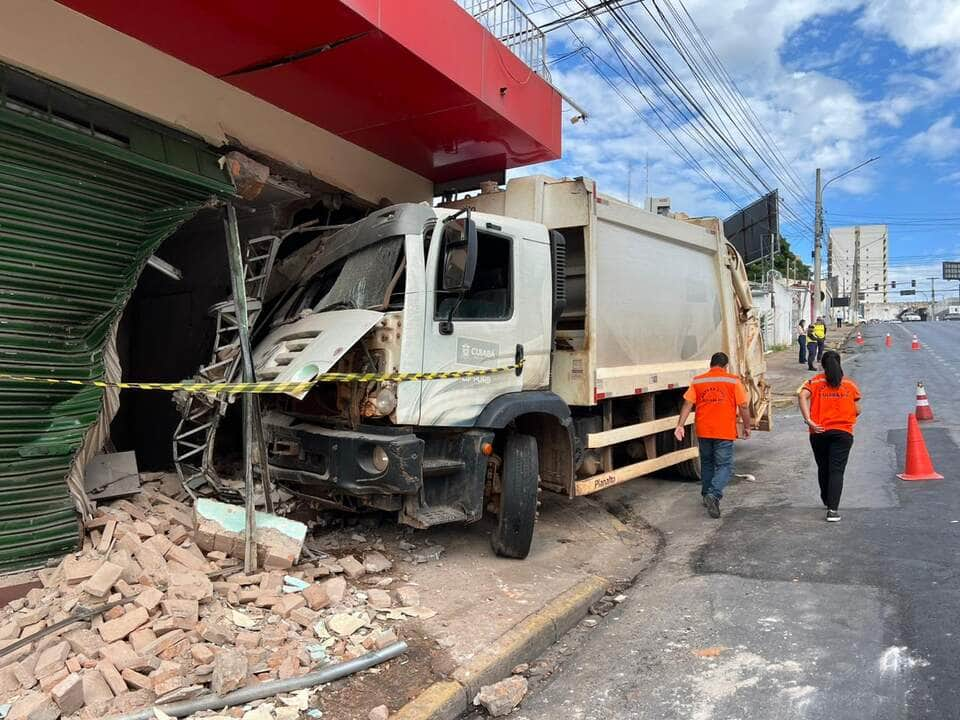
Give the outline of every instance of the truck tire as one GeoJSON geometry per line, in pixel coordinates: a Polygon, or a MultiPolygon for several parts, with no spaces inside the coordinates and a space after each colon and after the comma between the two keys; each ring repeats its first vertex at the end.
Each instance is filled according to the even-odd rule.
{"type": "Polygon", "coordinates": [[[507,435],[504,449],[501,488],[497,527],[491,538],[491,545],[496,554],[503,557],[522,559],[528,555],[532,541],[537,511],[539,476],[538,447],[534,436],[515,433],[507,435]]]}

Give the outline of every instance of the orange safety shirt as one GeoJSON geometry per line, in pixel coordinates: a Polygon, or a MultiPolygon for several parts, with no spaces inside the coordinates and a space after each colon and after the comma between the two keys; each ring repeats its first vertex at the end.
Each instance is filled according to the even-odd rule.
{"type": "Polygon", "coordinates": [[[825,374],[821,373],[808,380],[802,387],[811,393],[810,411],[811,421],[827,430],[839,430],[852,434],[857,418],[856,402],[860,400],[861,396],[858,386],[851,380],[844,376],[838,388],[831,387],[827,382],[825,374]]]}
{"type": "Polygon", "coordinates": [[[694,377],[683,398],[695,405],[695,424],[697,436],[706,439],[737,440],[737,421],[738,407],[746,404],[749,400],[746,390],[738,377],[720,368],[711,368],[708,372],[694,377]]]}

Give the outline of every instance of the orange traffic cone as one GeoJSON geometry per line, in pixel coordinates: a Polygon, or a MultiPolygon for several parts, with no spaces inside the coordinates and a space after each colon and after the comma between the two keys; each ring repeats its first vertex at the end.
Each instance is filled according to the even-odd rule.
{"type": "Polygon", "coordinates": [[[920,343],[918,338],[915,333],[912,338],[911,350],[916,351],[921,349],[920,343]]]}
{"type": "Polygon", "coordinates": [[[920,421],[927,421],[934,420],[934,416],[924,386],[922,382],[917,382],[915,417],[920,421]]]}
{"type": "Polygon", "coordinates": [[[905,471],[901,474],[897,474],[898,478],[908,481],[916,481],[942,479],[944,477],[935,471],[916,417],[911,413],[908,418],[905,471]]]}
{"type": "Polygon", "coordinates": [[[856,340],[856,344],[860,345],[864,345],[864,340],[860,331],[857,332],[856,340]]]}
{"type": "Polygon", "coordinates": [[[885,340],[885,344],[887,348],[891,348],[892,346],[892,338],[889,332],[888,334],[887,332],[885,340]]]}

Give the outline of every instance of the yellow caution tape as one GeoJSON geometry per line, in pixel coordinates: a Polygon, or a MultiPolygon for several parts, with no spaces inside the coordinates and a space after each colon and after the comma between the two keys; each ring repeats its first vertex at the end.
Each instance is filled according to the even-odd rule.
{"type": "Polygon", "coordinates": [[[300,394],[307,392],[319,383],[331,383],[403,382],[469,378],[493,375],[523,369],[523,360],[517,363],[499,368],[462,370],[441,372],[381,374],[373,373],[324,373],[309,381],[297,382],[261,382],[249,383],[205,382],[151,383],[129,382],[112,383],[96,380],[70,380],[0,373],[0,382],[10,382],[73,386],[174,392],[182,390],[189,393],[230,394],[281,394],[285,393],[300,394]]]}

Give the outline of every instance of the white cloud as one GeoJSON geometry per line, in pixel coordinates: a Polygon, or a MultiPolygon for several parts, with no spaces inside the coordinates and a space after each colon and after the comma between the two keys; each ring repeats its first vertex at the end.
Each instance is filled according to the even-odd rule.
{"type": "Polygon", "coordinates": [[[955,0],[871,0],[866,3],[859,23],[864,30],[882,32],[909,51],[913,52],[954,46],[960,48],[960,4],[955,0]]]}
{"type": "MultiPolygon", "coordinates": [[[[763,125],[774,138],[806,198],[812,197],[815,168],[821,167],[827,179],[876,154],[887,158],[831,185],[831,193],[866,194],[890,173],[890,165],[904,141],[896,132],[912,114],[935,111],[949,93],[960,91],[960,0],[726,0],[686,0],[687,7],[763,125]],[[885,35],[911,54],[908,60],[888,57],[869,41],[885,35]],[[833,77],[834,67],[859,57],[866,73],[850,79],[833,77]],[[855,23],[837,41],[836,13],[849,12],[855,23]],[[791,49],[789,67],[780,56],[791,37],[801,37],[802,46],[791,49]]],[[[573,60],[555,72],[555,83],[592,113],[589,123],[564,128],[564,160],[535,170],[555,174],[586,174],[597,180],[602,190],[626,198],[628,169],[632,167],[631,196],[638,203],[644,194],[645,164],[649,157],[651,195],[671,195],[674,207],[694,214],[724,214],[732,210],[731,203],[660,140],[589,67],[573,60]]],[[[696,80],[644,12],[649,4],[635,4],[626,11],[660,50],[688,88],[701,95],[696,80]]],[[[915,152],[932,155],[960,144],[960,129],[942,120],[910,141],[915,152]]],[[[713,161],[689,139],[684,139],[703,166],[741,202],[752,200],[758,192],[739,186],[732,172],[713,161]]],[[[576,22],[575,31],[615,68],[623,70],[604,37],[590,20],[576,22]]],[[[772,186],[778,183],[741,136],[733,140],[772,186]]],[[[541,23],[556,17],[543,0],[525,0],[541,23]]],[[[621,89],[666,134],[637,92],[625,85],[621,89]]],[[[551,0],[562,15],[583,9],[571,0],[551,0]]],[[[603,16],[606,27],[629,48],[630,44],[609,14],[603,16]]],[[[806,223],[810,209],[786,195],[806,223]]],[[[794,238],[809,232],[796,225],[786,231],[794,238]]],[[[566,32],[550,36],[555,49],[566,32]]],[[[568,39],[565,52],[576,46],[568,39]]]]}
{"type": "Polygon", "coordinates": [[[906,143],[905,150],[910,155],[923,157],[935,160],[943,160],[960,151],[960,128],[954,125],[955,115],[948,115],[937,120],[927,129],[911,137],[906,143]]]}

